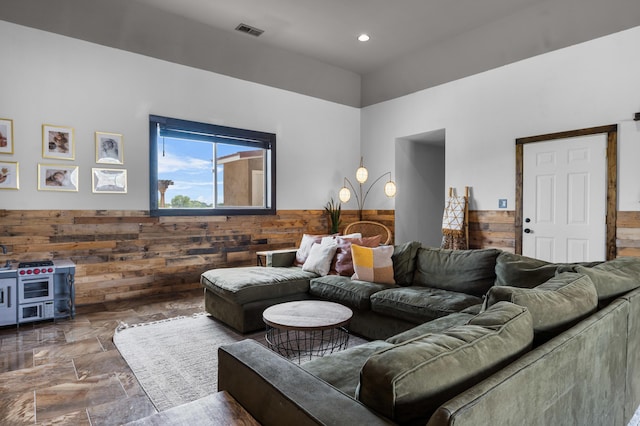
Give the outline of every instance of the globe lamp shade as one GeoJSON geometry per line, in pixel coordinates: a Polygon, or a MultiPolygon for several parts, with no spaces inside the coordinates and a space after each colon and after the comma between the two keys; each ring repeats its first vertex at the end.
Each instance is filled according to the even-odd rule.
{"type": "Polygon", "coordinates": [[[349,201],[351,196],[350,190],[345,186],[346,187],[342,187],[339,192],[339,198],[341,202],[345,203],[349,201]]]}
{"type": "Polygon", "coordinates": [[[389,181],[385,184],[384,188],[384,192],[387,197],[393,197],[396,195],[397,187],[396,189],[396,185],[393,181],[389,181]]]}
{"type": "Polygon", "coordinates": [[[356,180],[361,184],[365,183],[367,181],[368,177],[368,171],[364,166],[360,166],[356,171],[356,180]]]}

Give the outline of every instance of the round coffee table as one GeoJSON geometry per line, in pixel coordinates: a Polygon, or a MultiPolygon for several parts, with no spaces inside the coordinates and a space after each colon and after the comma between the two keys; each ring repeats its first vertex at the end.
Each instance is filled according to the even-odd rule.
{"type": "Polygon", "coordinates": [[[290,359],[300,362],[304,359],[310,359],[344,349],[348,346],[349,334],[345,327],[349,322],[353,314],[351,309],[337,303],[322,301],[295,301],[275,305],[268,308],[263,312],[263,319],[267,328],[265,338],[269,347],[273,350],[290,359]]]}

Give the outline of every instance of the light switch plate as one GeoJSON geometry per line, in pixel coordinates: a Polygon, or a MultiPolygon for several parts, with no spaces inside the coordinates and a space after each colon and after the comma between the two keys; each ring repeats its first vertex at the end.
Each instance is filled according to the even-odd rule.
{"type": "Polygon", "coordinates": [[[507,208],[507,199],[499,199],[498,208],[505,209],[507,208]]]}

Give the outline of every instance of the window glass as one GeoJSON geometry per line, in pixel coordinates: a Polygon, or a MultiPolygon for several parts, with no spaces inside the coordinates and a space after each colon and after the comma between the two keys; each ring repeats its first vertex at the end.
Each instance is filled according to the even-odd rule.
{"type": "Polygon", "coordinates": [[[274,178],[275,174],[275,134],[225,127],[155,116],[150,116],[150,169],[151,215],[264,214],[273,214],[275,210],[274,178]]]}

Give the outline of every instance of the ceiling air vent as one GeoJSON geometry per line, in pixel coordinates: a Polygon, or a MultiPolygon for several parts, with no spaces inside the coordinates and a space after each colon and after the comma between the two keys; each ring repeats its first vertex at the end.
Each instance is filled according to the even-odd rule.
{"type": "Polygon", "coordinates": [[[264,31],[264,30],[259,29],[243,23],[240,23],[235,29],[235,30],[252,35],[257,37],[261,35],[264,31]]]}

